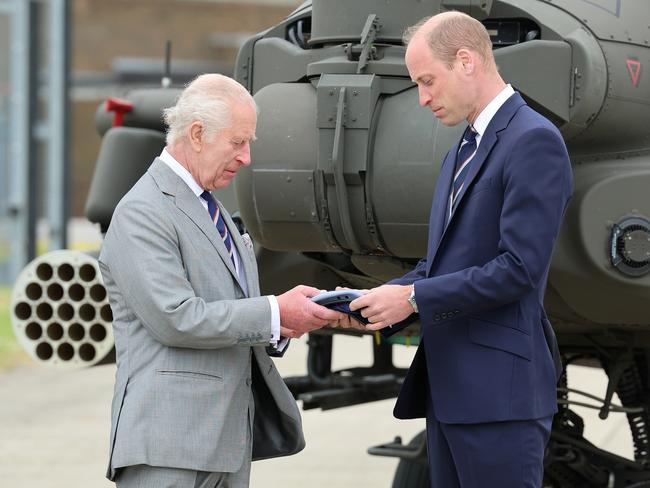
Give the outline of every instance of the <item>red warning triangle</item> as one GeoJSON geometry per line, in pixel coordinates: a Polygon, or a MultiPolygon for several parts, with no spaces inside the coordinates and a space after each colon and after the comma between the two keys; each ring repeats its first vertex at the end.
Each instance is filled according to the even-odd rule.
{"type": "Polygon", "coordinates": [[[636,87],[638,83],[641,69],[641,63],[637,60],[627,59],[627,68],[632,81],[634,87],[636,87]]]}

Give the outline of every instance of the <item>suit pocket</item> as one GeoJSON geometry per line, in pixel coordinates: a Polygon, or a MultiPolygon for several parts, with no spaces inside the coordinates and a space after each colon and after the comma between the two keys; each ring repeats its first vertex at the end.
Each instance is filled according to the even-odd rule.
{"type": "Polygon", "coordinates": [[[469,341],[487,347],[504,351],[521,357],[530,361],[532,354],[532,340],[530,336],[519,330],[511,327],[499,325],[494,323],[476,319],[470,319],[468,326],[469,341]]]}
{"type": "Polygon", "coordinates": [[[193,379],[217,381],[223,381],[223,377],[215,373],[209,372],[192,371],[184,370],[172,370],[169,369],[165,370],[156,370],[157,375],[168,376],[183,377],[193,379]]]}
{"type": "Polygon", "coordinates": [[[467,193],[466,198],[471,198],[475,195],[482,192],[487,190],[491,187],[492,183],[492,178],[490,177],[488,178],[483,178],[478,181],[474,182],[474,184],[468,189],[467,193]]]}

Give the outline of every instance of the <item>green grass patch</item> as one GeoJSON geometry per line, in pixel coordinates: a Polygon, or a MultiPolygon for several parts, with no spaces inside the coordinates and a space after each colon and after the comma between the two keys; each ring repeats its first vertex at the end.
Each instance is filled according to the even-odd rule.
{"type": "Polygon", "coordinates": [[[0,370],[14,366],[18,363],[25,360],[27,356],[17,342],[12,329],[10,317],[10,303],[11,289],[7,287],[0,287],[0,370]]]}

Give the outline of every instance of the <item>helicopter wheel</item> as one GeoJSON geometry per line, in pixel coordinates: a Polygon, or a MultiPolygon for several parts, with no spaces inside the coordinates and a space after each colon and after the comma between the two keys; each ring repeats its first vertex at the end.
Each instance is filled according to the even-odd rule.
{"type": "MultiPolygon", "coordinates": [[[[416,460],[414,461],[401,459],[396,470],[392,486],[392,488],[427,488],[430,486],[428,465],[425,458],[424,462],[416,460]]],[[[425,430],[418,434],[409,442],[409,446],[418,446],[425,442],[425,430]]]]}

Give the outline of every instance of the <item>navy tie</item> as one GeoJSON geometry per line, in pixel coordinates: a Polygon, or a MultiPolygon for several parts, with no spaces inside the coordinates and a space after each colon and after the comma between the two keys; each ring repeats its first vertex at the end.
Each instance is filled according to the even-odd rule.
{"type": "Polygon", "coordinates": [[[457,202],[457,198],[463,188],[464,183],[471,166],[471,162],[477,151],[477,144],[476,140],[477,132],[471,125],[466,130],[457,156],[452,190],[450,195],[449,208],[449,213],[448,218],[450,218],[457,202]]]}
{"type": "Polygon", "coordinates": [[[210,192],[204,191],[201,196],[207,203],[209,213],[212,219],[213,223],[216,227],[233,262],[234,265],[235,262],[233,254],[232,241],[224,220],[220,212],[219,206],[217,205],[216,201],[210,192]]]}

